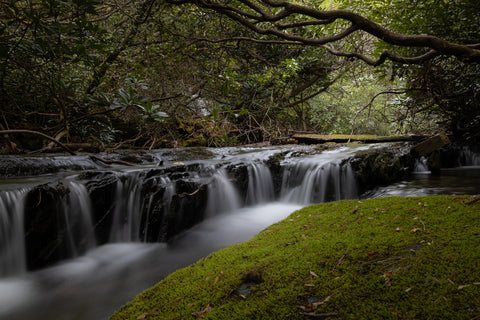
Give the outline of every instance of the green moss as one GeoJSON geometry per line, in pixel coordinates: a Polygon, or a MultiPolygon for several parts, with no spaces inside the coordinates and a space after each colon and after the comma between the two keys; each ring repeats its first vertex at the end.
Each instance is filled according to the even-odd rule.
{"type": "Polygon", "coordinates": [[[194,318],[194,314],[210,319],[305,319],[307,313],[330,314],[330,318],[351,319],[475,319],[480,316],[480,202],[464,204],[465,197],[438,196],[417,198],[386,198],[361,201],[342,201],[310,206],[296,212],[286,219],[269,227],[250,240],[218,251],[190,266],[175,272],[116,312],[111,319],[173,319],[194,318]]]}

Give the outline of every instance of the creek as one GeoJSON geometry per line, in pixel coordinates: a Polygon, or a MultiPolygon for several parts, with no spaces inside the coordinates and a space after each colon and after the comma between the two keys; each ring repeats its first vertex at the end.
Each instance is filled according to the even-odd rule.
{"type": "Polygon", "coordinates": [[[480,156],[462,149],[456,168],[443,169],[440,175],[432,175],[419,159],[405,159],[405,174],[383,187],[365,183],[368,179],[359,177],[359,163],[366,163],[366,158],[351,162],[358,154],[368,155],[391,145],[358,145],[325,150],[312,146],[291,146],[256,148],[233,148],[155,151],[131,158],[136,166],[108,165],[94,161],[86,155],[70,157],[60,155],[43,157],[3,157],[3,178],[0,182],[0,320],[19,319],[107,319],[117,308],[170,273],[224,247],[247,240],[266,227],[286,217],[296,210],[308,204],[337,200],[395,195],[408,196],[439,194],[480,194],[480,156]]]}

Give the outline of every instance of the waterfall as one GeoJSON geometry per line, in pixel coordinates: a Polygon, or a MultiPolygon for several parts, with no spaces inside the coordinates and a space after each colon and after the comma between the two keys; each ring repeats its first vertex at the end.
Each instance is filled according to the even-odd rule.
{"type": "Polygon", "coordinates": [[[458,166],[480,166],[480,153],[477,153],[473,151],[469,148],[465,146],[463,147],[462,147],[460,151],[460,155],[458,161],[458,166]]]}
{"type": "Polygon", "coordinates": [[[352,168],[347,164],[342,166],[338,161],[334,162],[319,163],[314,161],[300,161],[292,167],[285,168],[282,183],[281,197],[284,201],[293,203],[306,204],[353,198],[357,196],[357,184],[352,168]]]}
{"type": "Polygon", "coordinates": [[[121,176],[116,185],[114,212],[114,216],[110,236],[110,242],[123,242],[140,241],[140,230],[143,207],[142,190],[142,181],[137,173],[132,175],[125,175],[121,176]]]}
{"type": "Polygon", "coordinates": [[[25,248],[23,226],[23,220],[24,214],[23,210],[24,204],[24,197],[27,191],[26,189],[22,189],[11,191],[0,191],[0,277],[15,275],[20,274],[26,271],[26,265],[25,248]]]}
{"type": "Polygon", "coordinates": [[[342,148],[337,150],[311,154],[301,158],[294,153],[270,160],[270,153],[255,152],[251,154],[245,150],[227,160],[222,156],[216,159],[188,163],[171,167],[139,167],[131,171],[94,171],[61,179],[53,186],[52,177],[46,178],[49,183],[40,184],[28,190],[0,191],[0,277],[11,275],[25,270],[27,265],[33,268],[41,268],[65,259],[81,255],[101,244],[107,243],[168,241],[180,233],[198,223],[206,217],[234,212],[245,206],[253,206],[278,200],[301,205],[356,197],[358,192],[356,179],[352,168],[341,160],[355,152],[354,148],[342,148]],[[46,217],[45,225],[35,229],[37,212],[46,217]],[[24,213],[24,201],[31,211],[24,213]],[[46,254],[42,247],[55,249],[46,254]]]}
{"type": "Polygon", "coordinates": [[[427,160],[426,158],[422,156],[418,159],[416,159],[415,163],[414,172],[417,173],[428,173],[431,171],[428,169],[427,160]]]}
{"type": "Polygon", "coordinates": [[[274,200],[275,195],[274,190],[273,180],[269,168],[264,164],[252,163],[248,168],[248,185],[246,201],[247,205],[252,205],[256,204],[263,203],[274,200]]]}
{"type": "Polygon", "coordinates": [[[92,220],[92,210],[90,197],[86,188],[84,185],[74,181],[68,183],[68,196],[63,203],[63,210],[66,228],[66,235],[71,255],[75,257],[86,252],[86,251],[95,247],[96,245],[92,220]]]}
{"type": "Polygon", "coordinates": [[[230,212],[240,208],[241,206],[241,201],[238,192],[232,182],[225,169],[221,168],[218,172],[216,172],[213,176],[212,182],[208,186],[208,198],[207,202],[206,215],[210,216],[222,213],[230,212]]]}
{"type": "MultiPolygon", "coordinates": [[[[163,188],[163,194],[160,206],[163,211],[164,215],[170,214],[170,210],[172,199],[176,192],[175,182],[172,182],[170,178],[161,176],[163,177],[154,177],[154,183],[162,188],[163,188]]],[[[151,194],[148,199],[146,210],[146,214],[145,225],[143,234],[142,238],[142,242],[147,242],[147,237],[150,231],[154,233],[157,231],[155,230],[150,230],[150,215],[155,209],[155,207],[159,207],[157,202],[155,204],[155,194],[151,194]]]]}

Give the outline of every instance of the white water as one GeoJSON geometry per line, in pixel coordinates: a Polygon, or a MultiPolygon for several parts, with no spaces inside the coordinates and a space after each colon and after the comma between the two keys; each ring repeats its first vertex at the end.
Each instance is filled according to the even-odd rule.
{"type": "Polygon", "coordinates": [[[209,217],[218,214],[228,213],[236,210],[241,207],[241,202],[240,198],[239,193],[236,189],[227,173],[225,169],[221,169],[216,173],[214,175],[212,181],[208,187],[208,199],[207,203],[206,216],[209,217]]]}
{"type": "Polygon", "coordinates": [[[23,206],[24,208],[23,199],[27,190],[23,189],[8,192],[0,191],[0,278],[9,275],[23,274],[26,270],[26,265],[25,248],[23,226],[23,206]]]}
{"type": "Polygon", "coordinates": [[[336,150],[324,152],[318,155],[302,159],[287,168],[284,172],[281,194],[281,199],[286,202],[292,202],[307,205],[307,204],[344,199],[350,199],[358,196],[356,182],[353,171],[348,165],[341,165],[341,161],[356,151],[355,149],[347,148],[341,148],[336,150]]]}
{"type": "Polygon", "coordinates": [[[163,277],[177,269],[188,265],[216,250],[248,239],[266,227],[286,217],[301,206],[275,202],[269,204],[240,209],[225,215],[217,215],[206,220],[179,236],[170,245],[155,243],[146,244],[138,243],[119,243],[104,245],[90,251],[85,255],[50,268],[31,273],[26,277],[0,279],[0,320],[44,320],[48,319],[63,320],[99,320],[106,319],[121,305],[132,299],[138,293],[162,279],[163,277]]]}
{"type": "Polygon", "coordinates": [[[75,257],[95,247],[96,245],[92,220],[92,214],[91,202],[86,187],[82,184],[73,181],[68,184],[69,193],[66,201],[62,204],[64,207],[63,211],[66,225],[66,232],[68,239],[69,248],[72,256],[75,257]]]}
{"type": "Polygon", "coordinates": [[[274,193],[274,189],[272,177],[269,168],[264,164],[252,163],[248,168],[248,172],[249,182],[247,191],[246,204],[251,205],[258,204],[273,201],[275,197],[274,193]]]}

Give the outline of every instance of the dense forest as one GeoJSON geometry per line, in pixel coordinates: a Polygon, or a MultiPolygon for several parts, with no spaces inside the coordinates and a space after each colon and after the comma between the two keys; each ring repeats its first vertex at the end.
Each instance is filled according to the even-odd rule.
{"type": "Polygon", "coordinates": [[[293,132],[380,134],[398,134],[446,132],[458,139],[474,142],[480,141],[480,3],[476,0],[338,0],[324,1],[312,0],[284,1],[262,0],[61,0],[0,0],[0,153],[52,150],[60,146],[80,146],[102,150],[122,148],[151,148],[186,146],[222,146],[260,142],[285,143],[293,132]]]}

